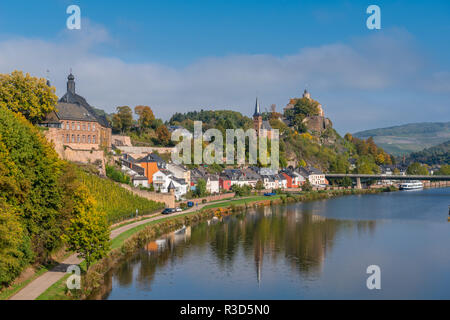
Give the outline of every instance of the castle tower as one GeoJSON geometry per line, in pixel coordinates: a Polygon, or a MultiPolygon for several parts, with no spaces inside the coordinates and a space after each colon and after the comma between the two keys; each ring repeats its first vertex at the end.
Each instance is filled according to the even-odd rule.
{"type": "Polygon", "coordinates": [[[258,136],[260,132],[262,124],[262,117],[260,111],[260,107],[259,103],[258,98],[256,98],[255,109],[253,116],[254,128],[258,136]]]}
{"type": "Polygon", "coordinates": [[[310,93],[309,93],[307,89],[305,89],[303,94],[303,98],[311,99],[310,93]]]}

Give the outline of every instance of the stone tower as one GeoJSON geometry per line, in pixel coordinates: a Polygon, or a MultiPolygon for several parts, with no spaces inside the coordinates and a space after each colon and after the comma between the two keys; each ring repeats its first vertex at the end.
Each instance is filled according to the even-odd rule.
{"type": "Polygon", "coordinates": [[[258,136],[260,132],[262,124],[262,116],[260,112],[260,107],[259,103],[258,98],[256,98],[255,109],[253,116],[254,128],[258,136]]]}

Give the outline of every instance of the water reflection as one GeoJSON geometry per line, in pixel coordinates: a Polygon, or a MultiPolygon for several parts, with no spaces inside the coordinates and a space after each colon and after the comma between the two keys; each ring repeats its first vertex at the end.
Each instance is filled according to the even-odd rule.
{"type": "Polygon", "coordinates": [[[200,256],[206,252],[212,256],[215,262],[221,270],[231,270],[238,264],[252,262],[254,266],[254,279],[259,287],[264,280],[263,266],[266,258],[270,265],[276,265],[278,261],[288,262],[289,268],[301,277],[308,278],[315,278],[320,276],[326,255],[331,251],[338,234],[373,231],[376,225],[375,221],[340,220],[324,217],[313,213],[314,210],[303,210],[293,204],[292,206],[276,206],[253,209],[245,213],[224,217],[220,219],[215,218],[192,227],[186,227],[149,243],[137,254],[124,263],[108,276],[110,283],[113,276],[119,287],[125,288],[134,284],[139,291],[151,292],[157,270],[164,270],[170,273],[170,265],[176,262],[181,265],[185,257],[195,247],[196,255],[200,256]]]}

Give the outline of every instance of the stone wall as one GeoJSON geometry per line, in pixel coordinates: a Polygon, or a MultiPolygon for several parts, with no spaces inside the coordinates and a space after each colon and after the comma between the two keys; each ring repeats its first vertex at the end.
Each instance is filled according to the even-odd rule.
{"type": "Polygon", "coordinates": [[[195,198],[180,202],[182,203],[186,203],[190,201],[192,201],[195,205],[196,203],[201,204],[205,199],[207,203],[208,202],[222,200],[227,199],[234,198],[235,194],[234,192],[230,193],[225,193],[217,195],[213,195],[201,198],[195,198]]]}
{"type": "Polygon", "coordinates": [[[60,129],[56,128],[50,128],[44,132],[47,139],[54,144],[54,148],[60,158],[73,162],[98,164],[101,175],[105,175],[105,162],[104,151],[100,149],[98,144],[76,143],[70,143],[66,144],[62,142],[62,134],[60,129]]]}
{"type": "Polygon", "coordinates": [[[116,135],[112,135],[112,144],[114,144],[116,146],[132,146],[131,140],[129,136],[116,135]]]}
{"type": "Polygon", "coordinates": [[[328,119],[322,116],[309,116],[311,117],[306,117],[303,121],[307,127],[309,131],[321,132],[323,131],[329,127],[331,127],[331,121],[328,119]]]}
{"type": "Polygon", "coordinates": [[[449,187],[450,185],[450,181],[423,181],[423,184],[425,188],[434,188],[445,187],[449,187]]]}
{"type": "Polygon", "coordinates": [[[149,191],[138,189],[125,184],[121,184],[122,187],[141,197],[154,201],[164,203],[166,207],[173,208],[175,207],[175,198],[174,194],[168,193],[149,192],[149,191]]]}

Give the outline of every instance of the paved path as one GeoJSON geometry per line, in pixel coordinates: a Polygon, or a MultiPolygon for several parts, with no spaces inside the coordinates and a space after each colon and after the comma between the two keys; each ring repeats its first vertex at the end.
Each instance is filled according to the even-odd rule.
{"type": "MultiPolygon", "coordinates": [[[[68,266],[81,263],[83,260],[79,258],[74,254],[52,269],[35,279],[8,300],[35,300],[52,285],[65,276],[68,266]]],[[[168,217],[166,216],[158,214],[153,217],[145,219],[119,227],[111,231],[110,238],[113,239],[124,232],[137,226],[168,217]]],[[[202,204],[184,211],[171,214],[170,216],[176,216],[202,209],[202,208],[208,204],[202,204]]],[[[215,203],[226,202],[233,199],[226,199],[226,200],[214,202],[215,203]]]]}

